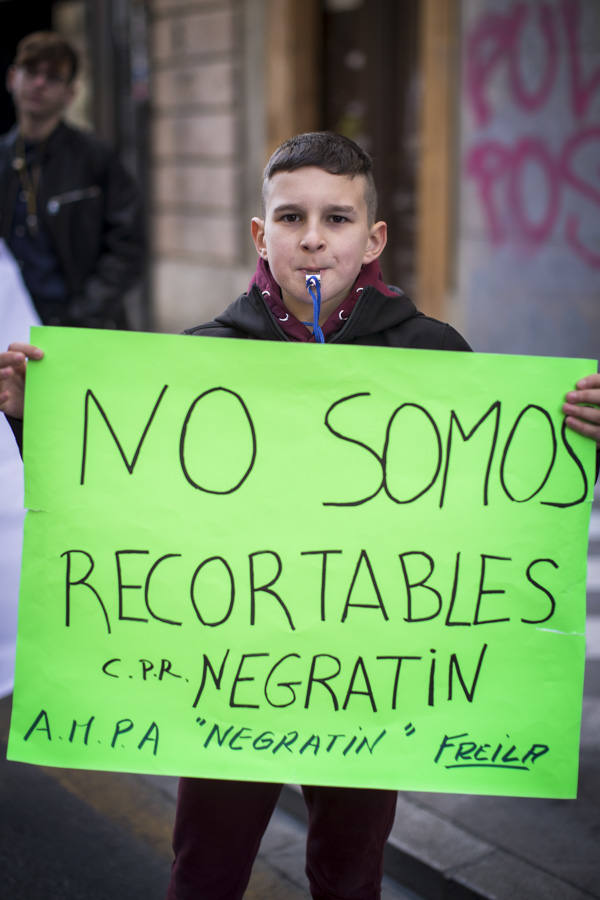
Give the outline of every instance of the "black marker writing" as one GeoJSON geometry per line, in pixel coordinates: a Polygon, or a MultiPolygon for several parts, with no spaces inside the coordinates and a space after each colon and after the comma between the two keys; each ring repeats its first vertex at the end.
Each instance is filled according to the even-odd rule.
{"type": "MultiPolygon", "coordinates": [[[[528,502],[539,495],[548,483],[558,456],[558,442],[553,421],[549,412],[540,406],[529,404],[518,413],[505,440],[499,442],[499,429],[502,412],[502,402],[495,400],[468,431],[454,410],[450,410],[448,425],[441,425],[425,407],[416,403],[403,403],[392,412],[387,425],[381,453],[361,438],[343,432],[332,423],[333,414],[345,403],[355,403],[360,398],[370,398],[371,392],[359,392],[336,400],[325,413],[324,425],[335,438],[359,447],[377,461],[379,467],[378,478],[367,495],[357,499],[323,501],[323,506],[358,506],[373,500],[382,490],[394,504],[412,504],[427,494],[439,482],[439,506],[444,507],[452,467],[450,462],[457,447],[453,439],[455,427],[459,430],[464,445],[487,422],[493,423],[493,428],[487,428],[488,450],[483,455],[485,470],[480,477],[482,482],[482,502],[485,507],[489,504],[489,486],[495,454],[499,451],[498,483],[504,495],[513,502],[528,502]],[[407,434],[402,430],[400,417],[406,411],[417,411],[425,424],[423,435],[430,433],[422,452],[432,453],[433,463],[432,472],[423,475],[423,483],[415,484],[413,478],[410,483],[411,493],[407,496],[400,496],[390,486],[396,477],[391,460],[394,440],[402,444],[407,434]],[[519,498],[509,480],[507,468],[509,456],[513,467],[518,469],[519,459],[515,456],[514,443],[522,424],[533,413],[539,413],[546,423],[546,443],[550,451],[550,460],[537,476],[528,494],[519,498]],[[445,443],[442,436],[445,431],[446,437],[445,443]]],[[[565,423],[561,428],[561,445],[577,467],[582,483],[580,495],[565,501],[545,498],[538,501],[543,504],[560,507],[569,507],[583,502],[587,493],[587,477],[583,466],[568,439],[565,423]]],[[[360,427],[360,406],[353,421],[360,427]]],[[[414,431],[414,422],[411,421],[409,431],[414,431]]],[[[524,451],[530,458],[531,452],[529,447],[524,451]]]]}

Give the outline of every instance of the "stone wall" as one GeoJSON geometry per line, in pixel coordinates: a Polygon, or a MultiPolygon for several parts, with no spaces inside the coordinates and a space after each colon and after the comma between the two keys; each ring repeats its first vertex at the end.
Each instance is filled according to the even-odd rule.
{"type": "Polygon", "coordinates": [[[156,330],[177,331],[211,318],[246,288],[253,259],[247,225],[250,206],[249,192],[250,168],[255,176],[262,163],[244,152],[248,110],[247,95],[247,17],[250,4],[234,0],[207,3],[200,0],[153,0],[151,25],[152,115],[151,211],[150,224],[153,246],[153,291],[154,323],[156,330]]]}

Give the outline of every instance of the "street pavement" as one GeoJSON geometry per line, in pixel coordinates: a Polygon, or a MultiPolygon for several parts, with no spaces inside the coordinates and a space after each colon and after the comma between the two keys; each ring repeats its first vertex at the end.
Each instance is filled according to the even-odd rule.
{"type": "MultiPolygon", "coordinates": [[[[581,900],[600,897],[600,533],[600,494],[598,489],[590,529],[587,641],[578,798],[572,801],[405,792],[399,795],[396,822],[387,850],[383,900],[493,900],[581,900]]],[[[40,767],[6,761],[5,749],[10,718],[10,697],[0,701],[0,899],[5,900],[158,900],[164,899],[171,859],[170,838],[175,806],[176,779],[40,767]]],[[[301,900],[310,897],[304,871],[305,812],[298,791],[288,786],[265,835],[245,900],[301,900]]]]}

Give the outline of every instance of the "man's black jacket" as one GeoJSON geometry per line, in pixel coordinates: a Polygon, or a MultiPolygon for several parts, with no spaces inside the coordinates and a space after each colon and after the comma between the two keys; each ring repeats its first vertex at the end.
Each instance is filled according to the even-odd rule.
{"type": "MultiPolygon", "coordinates": [[[[144,251],[144,242],[139,194],[133,180],[108,146],[91,134],[61,123],[49,137],[43,148],[37,206],[40,221],[49,235],[60,264],[68,289],[67,302],[42,311],[43,323],[95,327],[126,327],[122,296],[141,275],[144,251]]],[[[18,173],[13,165],[17,132],[16,127],[0,139],[0,236],[8,241],[16,197],[20,186],[18,173]]]]}

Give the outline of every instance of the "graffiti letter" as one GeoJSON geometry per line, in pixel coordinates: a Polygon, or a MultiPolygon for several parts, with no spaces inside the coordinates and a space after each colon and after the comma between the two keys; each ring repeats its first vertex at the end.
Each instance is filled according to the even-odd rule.
{"type": "Polygon", "coordinates": [[[510,53],[526,10],[523,4],[519,2],[507,16],[493,13],[482,17],[469,34],[467,40],[467,59],[466,76],[468,97],[478,125],[485,125],[491,119],[491,111],[485,94],[488,82],[495,67],[502,58],[510,53]]]}
{"type": "MultiPolygon", "coordinates": [[[[542,106],[547,99],[552,88],[556,75],[558,63],[558,50],[556,32],[553,20],[553,10],[544,4],[539,11],[541,28],[546,48],[546,60],[545,71],[537,90],[527,91],[521,71],[521,61],[529,55],[521,52],[517,33],[510,56],[509,67],[509,75],[512,94],[518,105],[527,110],[535,110],[542,106]]],[[[520,20],[518,30],[520,31],[522,22],[520,20]]]]}
{"type": "Polygon", "coordinates": [[[510,168],[511,158],[511,152],[498,141],[483,141],[474,147],[468,154],[466,167],[468,175],[477,179],[481,203],[486,213],[490,238],[493,244],[501,244],[506,237],[506,228],[503,226],[501,216],[494,201],[493,191],[495,182],[507,173],[510,168]]]}
{"type": "Polygon", "coordinates": [[[555,162],[541,140],[531,138],[522,140],[515,150],[509,185],[509,198],[511,210],[520,234],[525,236],[534,244],[541,244],[549,235],[554,227],[559,207],[560,181],[555,162]],[[541,215],[539,223],[532,222],[526,210],[528,197],[538,196],[540,191],[527,189],[527,177],[522,178],[522,171],[527,163],[537,163],[540,170],[543,170],[547,188],[546,211],[541,215]]]}

